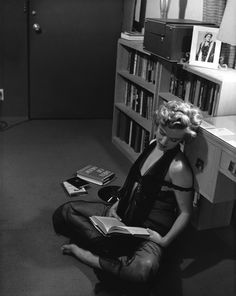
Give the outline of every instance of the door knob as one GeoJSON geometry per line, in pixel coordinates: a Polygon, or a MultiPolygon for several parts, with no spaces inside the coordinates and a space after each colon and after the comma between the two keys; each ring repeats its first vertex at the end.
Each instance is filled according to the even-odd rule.
{"type": "Polygon", "coordinates": [[[33,23],[33,27],[34,31],[38,33],[41,32],[41,28],[39,24],[35,23],[34,25],[33,23]]]}

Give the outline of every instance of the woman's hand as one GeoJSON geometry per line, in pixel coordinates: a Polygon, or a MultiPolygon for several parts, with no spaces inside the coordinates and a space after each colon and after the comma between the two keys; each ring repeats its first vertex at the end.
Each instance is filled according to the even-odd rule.
{"type": "Polygon", "coordinates": [[[164,239],[159,233],[148,228],[147,229],[148,233],[149,231],[150,237],[149,235],[148,239],[154,242],[163,247],[165,247],[165,241],[164,239]]]}
{"type": "Polygon", "coordinates": [[[119,201],[118,199],[118,201],[114,203],[108,211],[107,215],[109,216],[107,217],[114,217],[121,221],[121,219],[118,215],[117,213],[117,209],[119,201]]]}

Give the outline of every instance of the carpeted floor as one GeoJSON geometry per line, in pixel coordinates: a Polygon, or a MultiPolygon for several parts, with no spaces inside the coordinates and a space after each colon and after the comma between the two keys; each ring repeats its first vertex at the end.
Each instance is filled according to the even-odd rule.
{"type": "MultiPolygon", "coordinates": [[[[71,176],[80,167],[89,163],[109,167],[116,172],[117,177],[111,185],[121,185],[130,166],[130,162],[111,144],[111,121],[107,120],[36,120],[20,124],[0,133],[0,207],[1,211],[0,220],[0,296],[89,296],[95,295],[94,289],[99,282],[92,269],[77,261],[72,257],[62,255],[59,248],[68,239],[54,235],[51,222],[51,217],[55,208],[69,199],[59,182],[71,176]]],[[[233,296],[235,291],[235,262],[234,227],[229,227],[212,231],[204,231],[198,232],[190,226],[176,244],[172,246],[170,254],[165,260],[152,295],[169,296],[233,296]]],[[[119,295],[113,290],[100,290],[96,296],[119,295]]],[[[89,190],[90,195],[95,195],[100,186],[93,185],[89,190]]]]}

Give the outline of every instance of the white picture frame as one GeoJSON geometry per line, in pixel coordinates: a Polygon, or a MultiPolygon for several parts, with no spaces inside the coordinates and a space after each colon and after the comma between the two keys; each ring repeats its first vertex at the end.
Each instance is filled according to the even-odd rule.
{"type": "Polygon", "coordinates": [[[217,69],[219,65],[220,52],[221,48],[221,42],[216,38],[219,30],[219,28],[202,26],[193,26],[193,30],[191,46],[190,53],[189,64],[192,65],[204,67],[209,68],[217,69]]]}

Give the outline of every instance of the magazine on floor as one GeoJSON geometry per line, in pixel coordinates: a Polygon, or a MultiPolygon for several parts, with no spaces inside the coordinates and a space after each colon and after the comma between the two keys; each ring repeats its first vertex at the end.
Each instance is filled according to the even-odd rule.
{"type": "Polygon", "coordinates": [[[64,188],[69,195],[70,196],[74,196],[74,195],[87,193],[86,187],[89,185],[89,182],[80,178],[76,176],[68,179],[62,182],[62,184],[64,188]]]}

